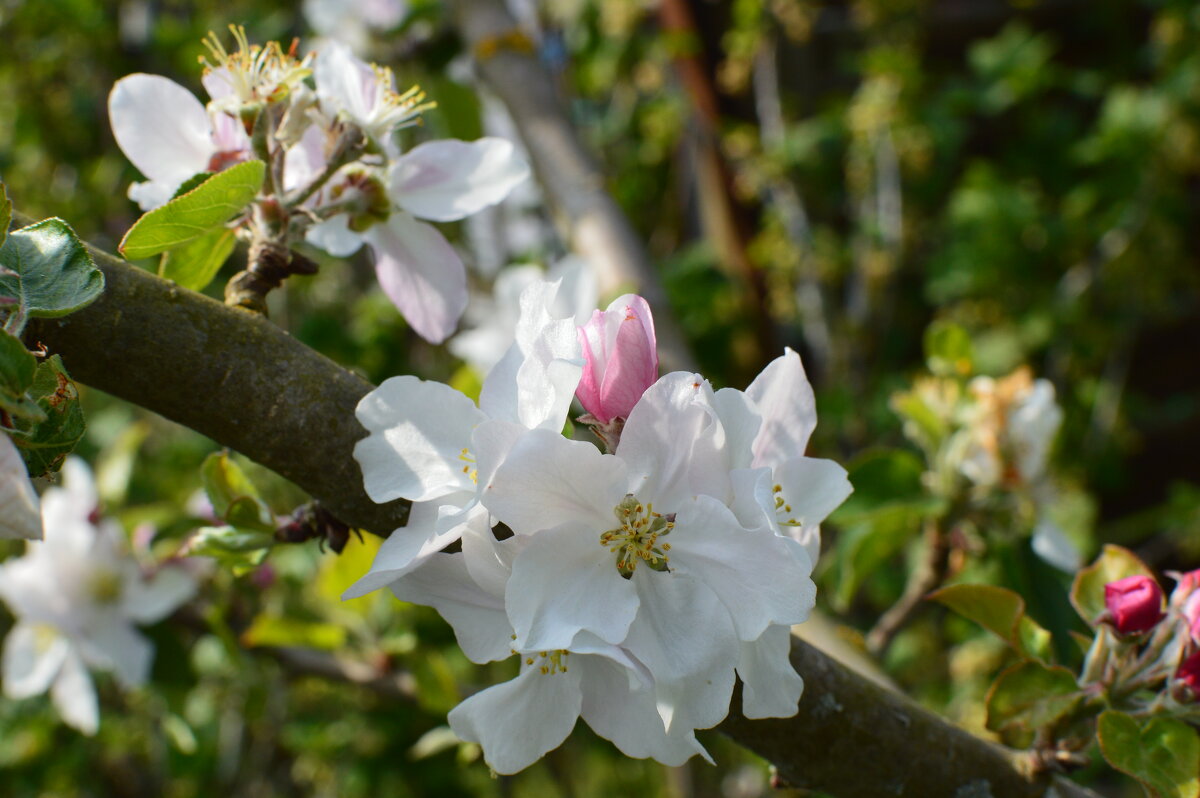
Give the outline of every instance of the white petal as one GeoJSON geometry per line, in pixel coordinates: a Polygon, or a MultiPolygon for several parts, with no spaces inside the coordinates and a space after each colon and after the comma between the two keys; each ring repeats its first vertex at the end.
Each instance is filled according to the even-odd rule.
{"type": "Polygon", "coordinates": [[[467,462],[461,459],[463,450],[469,448],[471,429],[485,418],[471,400],[445,384],[425,381],[407,375],[388,379],[360,401],[356,409],[357,418],[370,434],[356,444],[353,454],[363,470],[365,490],[372,500],[382,503],[398,498],[414,501],[427,501],[453,492],[474,490],[467,462]]]}
{"type": "Polygon", "coordinates": [[[496,595],[480,587],[471,577],[463,554],[436,553],[390,585],[398,599],[433,607],[452,627],[460,647],[469,660],[480,663],[505,659],[512,655],[512,630],[505,613],[502,595],[496,595]]]}
{"type": "Polygon", "coordinates": [[[506,590],[505,602],[517,639],[515,648],[541,650],[569,648],[579,631],[587,631],[608,643],[615,644],[623,640],[638,609],[638,599],[632,584],[620,575],[613,555],[599,543],[599,532],[569,524],[533,536],[513,562],[513,571],[506,590]]]}
{"type": "Polygon", "coordinates": [[[99,715],[97,696],[92,681],[82,660],[76,652],[70,651],[64,662],[63,666],[51,689],[51,698],[63,719],[67,724],[88,735],[94,735],[98,729],[99,715]]]}
{"type": "Polygon", "coordinates": [[[784,526],[783,531],[804,544],[813,563],[817,561],[820,551],[819,524],[852,493],[853,488],[843,467],[831,460],[805,457],[797,457],[783,462],[774,469],[774,478],[782,489],[780,493],[785,503],[776,515],[780,523],[794,521],[800,526],[784,526]]]}
{"type": "Polygon", "coordinates": [[[68,640],[52,628],[44,625],[18,622],[12,629],[5,640],[3,654],[3,678],[4,694],[11,699],[19,699],[43,693],[58,674],[68,653],[69,645],[68,640]]]}
{"type": "Polygon", "coordinates": [[[755,379],[745,392],[757,406],[763,417],[763,426],[754,447],[754,466],[775,465],[783,461],[803,454],[817,421],[814,395],[798,354],[788,347],[784,355],[771,362],[755,379]]]}
{"type": "Polygon", "coordinates": [[[148,211],[158,207],[171,200],[182,181],[170,180],[168,181],[149,181],[132,183],[127,192],[127,197],[137,203],[141,210],[148,211]]]}
{"type": "Polygon", "coordinates": [[[22,459],[15,445],[6,434],[0,433],[0,538],[41,539],[43,535],[39,502],[22,459]]]}
{"type": "Polygon", "coordinates": [[[395,161],[389,172],[389,194],[396,204],[418,217],[435,221],[455,221],[502,201],[516,185],[528,178],[529,168],[509,141],[497,138],[483,138],[472,142],[450,139],[427,142],[419,145],[395,161]]]}
{"type": "Polygon", "coordinates": [[[762,419],[757,407],[745,393],[731,388],[724,388],[715,393],[713,401],[726,435],[727,456],[726,463],[730,469],[751,467],[755,442],[762,427],[762,419]]]}
{"type": "Polygon", "coordinates": [[[515,340],[485,381],[480,396],[480,406],[490,417],[515,421],[530,429],[543,428],[557,432],[561,430],[582,372],[582,360],[574,322],[571,318],[555,319],[549,314],[559,288],[557,283],[536,281],[521,291],[520,312],[515,329],[515,340]]]}
{"type": "Polygon", "coordinates": [[[511,775],[523,769],[563,742],[574,727],[582,703],[577,677],[571,672],[545,675],[535,668],[528,668],[515,679],[489,688],[467,699],[452,710],[448,716],[450,726],[460,739],[481,743],[486,762],[498,773],[511,775]]]}
{"type": "Polygon", "coordinates": [[[622,646],[645,665],[654,677],[657,709],[669,732],[715,726],[726,716],[733,688],[739,648],[728,613],[710,590],[695,579],[676,572],[656,572],[646,568],[637,568],[632,577],[641,601],[640,609],[622,646]]]}
{"type": "Polygon", "coordinates": [[[143,685],[148,677],[153,656],[153,645],[145,638],[126,620],[114,612],[97,613],[89,622],[85,635],[79,642],[81,653],[86,660],[99,668],[112,669],[119,682],[128,687],[143,685]]]}
{"type": "Polygon", "coordinates": [[[654,502],[663,512],[673,511],[693,496],[702,492],[720,499],[730,498],[732,493],[728,478],[728,466],[724,458],[725,435],[712,404],[712,387],[699,375],[676,371],[661,378],[645,392],[628,417],[617,452],[618,456],[628,464],[633,492],[641,499],[654,502]]]}
{"type": "Polygon", "coordinates": [[[594,530],[598,546],[599,535],[616,525],[613,511],[626,493],[626,468],[618,458],[601,453],[589,443],[564,439],[560,433],[534,429],[517,441],[483,493],[483,502],[499,519],[519,534],[532,534],[543,529],[569,524],[594,530]]]}
{"type": "Polygon", "coordinates": [[[368,126],[372,112],[378,100],[377,78],[370,66],[356,57],[347,46],[331,39],[323,44],[314,61],[313,75],[319,97],[326,112],[332,115],[343,112],[361,127],[368,126]]]}
{"type": "Polygon", "coordinates": [[[417,333],[432,343],[440,343],[453,332],[467,304],[466,270],[457,253],[436,228],[420,222],[404,212],[393,212],[386,223],[374,225],[364,235],[375,256],[375,269],[381,288],[417,333]]]}
{"type": "Polygon", "coordinates": [[[335,257],[348,257],[357,251],[362,245],[364,239],[363,234],[350,230],[348,214],[338,214],[318,224],[309,227],[305,235],[305,241],[335,257]]]}
{"type": "Polygon", "coordinates": [[[122,610],[127,617],[138,623],[154,623],[164,618],[196,594],[197,586],[195,578],[184,568],[176,566],[164,566],[147,579],[137,579],[126,585],[122,598],[122,610]]]}
{"type": "Polygon", "coordinates": [[[524,426],[507,421],[491,419],[476,426],[471,435],[471,452],[475,457],[477,472],[477,488],[482,491],[491,483],[496,471],[506,458],[514,446],[528,431],[524,426]]]}
{"type": "Polygon", "coordinates": [[[182,86],[162,76],[136,73],[118,80],[111,91],[108,104],[109,118],[117,143],[128,158],[151,181],[178,185],[194,175],[207,169],[209,160],[215,151],[211,136],[212,128],[205,108],[195,96],[182,86]]]}
{"type": "Polygon", "coordinates": [[[752,719],[772,717],[790,717],[796,713],[804,684],[803,680],[796,672],[790,661],[791,637],[789,626],[770,626],[757,641],[741,643],[741,654],[737,670],[739,676],[743,683],[742,703],[744,716],[752,719]]]}
{"type": "Polygon", "coordinates": [[[626,668],[605,656],[581,655],[571,660],[571,668],[580,668],[583,697],[581,716],[597,734],[611,741],[627,756],[638,758],[652,758],[671,767],[680,765],[698,753],[711,763],[712,759],[696,739],[692,729],[679,729],[668,735],[656,708],[654,693],[651,687],[633,686],[626,668]]]}
{"type": "Polygon", "coordinates": [[[814,604],[816,588],[810,577],[812,564],[804,550],[789,538],[760,534],[742,529],[729,509],[710,497],[702,496],[680,510],[671,536],[670,565],[696,577],[715,593],[732,617],[739,639],[748,641],[757,639],[769,625],[799,623],[806,619],[814,604]]]}
{"type": "Polygon", "coordinates": [[[434,554],[461,537],[472,516],[483,516],[486,522],[487,511],[474,502],[474,495],[469,493],[457,493],[434,501],[413,503],[406,526],[397,529],[383,542],[368,572],[343,593],[342,599],[356,598],[388,585],[418,566],[434,554]]]}
{"type": "Polygon", "coordinates": [[[1034,527],[1031,543],[1033,551],[1043,560],[1054,567],[1067,573],[1074,573],[1083,565],[1083,556],[1079,549],[1058,524],[1043,516],[1034,527]]]}

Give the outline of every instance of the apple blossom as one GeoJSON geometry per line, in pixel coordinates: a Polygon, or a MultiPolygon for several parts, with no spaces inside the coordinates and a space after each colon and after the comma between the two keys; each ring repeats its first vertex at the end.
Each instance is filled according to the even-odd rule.
{"type": "Polygon", "coordinates": [[[577,393],[581,406],[601,425],[609,425],[614,419],[627,417],[641,396],[658,379],[658,361],[653,321],[648,303],[641,296],[626,294],[613,301],[605,311],[596,310],[589,321],[578,330],[585,363],[584,371],[577,393]]]}
{"type": "Polygon", "coordinates": [[[111,523],[96,524],[91,520],[97,504],[96,489],[86,465],[72,457],[63,465],[64,487],[47,489],[41,501],[46,540],[27,543],[27,554],[0,564],[0,596],[18,618],[5,641],[2,664],[5,695],[14,699],[32,696],[50,689],[52,700],[67,723],[87,734],[94,734],[99,723],[97,699],[86,667],[112,671],[122,686],[138,686],[146,680],[153,654],[152,646],[133,625],[158,621],[194,594],[195,582],[184,569],[167,566],[148,576],[122,550],[120,531],[111,523]]]}
{"type": "Polygon", "coordinates": [[[354,455],[363,470],[365,491],[377,503],[404,497],[414,502],[407,526],[387,538],[368,574],[347,592],[347,596],[361,595],[394,581],[422,560],[460,537],[464,526],[484,510],[478,506],[479,492],[512,443],[528,429],[561,430],[581,371],[573,319],[555,319],[549,314],[559,283],[536,282],[522,291],[515,341],[484,382],[478,404],[449,386],[408,376],[390,378],[362,399],[355,414],[370,434],[356,445],[354,455]]]}
{"type": "Polygon", "coordinates": [[[1162,608],[1163,600],[1162,590],[1154,579],[1138,573],[1106,584],[1104,589],[1106,609],[1116,630],[1123,634],[1132,634],[1145,632],[1157,625],[1164,616],[1162,608]]]}
{"type": "Polygon", "coordinates": [[[1172,592],[1170,599],[1170,607],[1181,615],[1187,626],[1188,631],[1193,641],[1200,645],[1200,568],[1186,573],[1167,572],[1177,580],[1176,586],[1172,592]]]}

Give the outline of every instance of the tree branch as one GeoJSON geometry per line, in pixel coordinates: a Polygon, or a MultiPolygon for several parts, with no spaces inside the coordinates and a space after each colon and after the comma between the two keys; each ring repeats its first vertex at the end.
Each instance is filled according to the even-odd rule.
{"type": "Polygon", "coordinates": [[[535,172],[560,231],[575,251],[588,260],[596,271],[602,295],[637,289],[654,309],[660,355],[668,369],[694,370],[694,361],[669,305],[657,272],[641,240],[614,199],[605,189],[606,177],[577,135],[561,103],[553,82],[502,0],[453,0],[453,12],[459,32],[475,54],[477,71],[510,112],[530,155],[535,172]]]}
{"type": "MultiPolygon", "coordinates": [[[[104,294],[92,305],[68,317],[32,324],[28,336],[60,355],[75,378],[198,430],[296,482],[350,523],[381,535],[390,533],[405,516],[403,503],[376,505],[365,496],[351,449],[363,433],[352,414],[356,402],[371,386],[255,314],[227,307],[92,249],[107,281],[104,294]]],[[[1045,787],[1017,763],[1023,760],[938,718],[842,666],[803,641],[794,640],[792,658],[807,685],[798,716],[780,720],[746,720],[734,709],[720,731],[774,763],[785,780],[849,798],[888,795],[926,798],[978,796],[1029,798],[1045,795],[1045,787]]],[[[1060,795],[1087,796],[1091,793],[1064,791],[1060,795]]]]}

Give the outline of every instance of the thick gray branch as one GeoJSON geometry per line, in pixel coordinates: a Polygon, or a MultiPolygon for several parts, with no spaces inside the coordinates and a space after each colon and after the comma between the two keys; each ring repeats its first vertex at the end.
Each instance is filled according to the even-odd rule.
{"type": "MultiPolygon", "coordinates": [[[[90,307],[63,319],[31,325],[28,337],[62,356],[73,377],[192,428],[292,479],[349,523],[379,534],[389,534],[405,517],[402,503],[377,506],[364,495],[359,471],[350,451],[362,434],[352,408],[371,385],[297,341],[261,317],[214,302],[96,251],[92,252],[107,281],[105,294],[90,307]]],[[[928,713],[840,665],[804,642],[794,641],[793,661],[807,683],[800,713],[791,719],[748,721],[735,713],[720,728],[724,733],[773,762],[785,780],[848,798],[883,796],[1031,798],[1045,794],[1042,786],[1022,774],[1011,755],[928,713]]],[[[1059,795],[1089,795],[1072,787],[1059,795]]]]}
{"type": "Polygon", "coordinates": [[[263,317],[221,303],[158,278],[93,248],[91,253],[107,279],[105,293],[89,307],[65,318],[40,321],[30,326],[25,337],[30,344],[41,343],[61,356],[73,379],[163,415],[248,456],[299,485],[349,525],[386,535],[405,521],[406,503],[375,504],[364,493],[361,472],[351,453],[356,440],[366,435],[353,414],[357,401],[374,386],[307,347],[263,317]]]}
{"type": "Polygon", "coordinates": [[[517,24],[502,0],[455,0],[452,4],[458,30],[477,55],[477,71],[508,109],[529,152],[535,172],[560,231],[576,251],[596,269],[602,294],[633,290],[642,294],[654,309],[660,352],[667,369],[694,369],[694,362],[667,302],[659,277],[639,236],[605,187],[606,178],[593,156],[579,138],[564,109],[552,79],[536,55],[513,44],[522,41],[517,24]]]}

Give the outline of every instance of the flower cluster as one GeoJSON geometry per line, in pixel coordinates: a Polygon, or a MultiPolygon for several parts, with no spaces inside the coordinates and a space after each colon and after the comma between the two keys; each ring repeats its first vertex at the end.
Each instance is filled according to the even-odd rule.
{"type": "Polygon", "coordinates": [[[1200,569],[1183,573],[1168,572],[1177,582],[1164,608],[1164,593],[1156,580],[1148,574],[1138,573],[1105,584],[1105,612],[1101,618],[1128,644],[1142,649],[1139,659],[1149,663],[1138,671],[1167,679],[1175,700],[1190,703],[1200,700],[1200,569]]]}
{"type": "Polygon", "coordinates": [[[234,27],[237,49],[229,53],[215,36],[210,37],[202,82],[211,99],[204,105],[185,88],[160,75],[133,74],[118,80],[109,97],[109,117],[118,145],[148,180],[131,186],[130,195],[145,211],[163,205],[196,175],[215,172],[254,158],[267,164],[267,179],[257,201],[233,223],[252,242],[285,252],[300,239],[336,257],[347,257],[365,244],[371,249],[380,286],[420,336],[440,343],[454,330],[467,302],[465,267],[455,250],[436,228],[422,221],[457,221],[503,199],[530,171],[508,141],[495,138],[429,141],[402,153],[395,131],[418,123],[422,112],[432,106],[418,87],[398,92],[391,70],[360,61],[345,45],[330,41],[303,58],[273,42],[265,47],[249,44],[242,29],[234,27]]]}
{"type": "Polygon", "coordinates": [[[538,282],[523,290],[515,342],[487,377],[477,404],[447,386],[407,377],[391,378],[361,401],[356,415],[370,434],[355,447],[367,492],[375,501],[413,500],[409,525],[389,536],[368,573],[346,594],[354,597],[387,585],[401,599],[431,605],[451,624],[467,657],[480,663],[517,657],[520,675],[470,697],[450,713],[450,725],[463,740],[480,742],[487,762],[501,774],[519,771],[562,742],[580,717],[625,753],[677,765],[703,751],[694,731],[716,725],[727,713],[736,676],[744,683],[742,711],[749,717],[785,717],[795,714],[803,683],[789,663],[789,627],[806,619],[816,596],[810,576],[819,545],[819,524],[852,490],[840,465],[803,456],[815,423],[812,391],[796,353],[788,351],[768,366],[746,391],[713,389],[701,375],[679,372],[658,378],[652,321],[641,297],[624,296],[582,328],[549,314],[558,285],[538,282]],[[575,391],[592,419],[607,418],[606,451],[561,433],[575,391]],[[461,551],[442,551],[457,540],[461,551]]]}
{"type": "Polygon", "coordinates": [[[18,618],[5,641],[2,662],[4,694],[11,699],[26,698],[48,690],[65,722],[85,733],[94,734],[99,722],[97,699],[87,668],[112,671],[120,684],[129,688],[146,682],[154,648],[133,626],[162,619],[194,594],[197,584],[184,569],[167,565],[148,575],[122,549],[123,534],[112,522],[94,522],[98,500],[91,474],[82,462],[72,457],[63,464],[64,487],[47,489],[41,503],[46,540],[27,542],[27,554],[0,564],[0,596],[18,618]]]}

